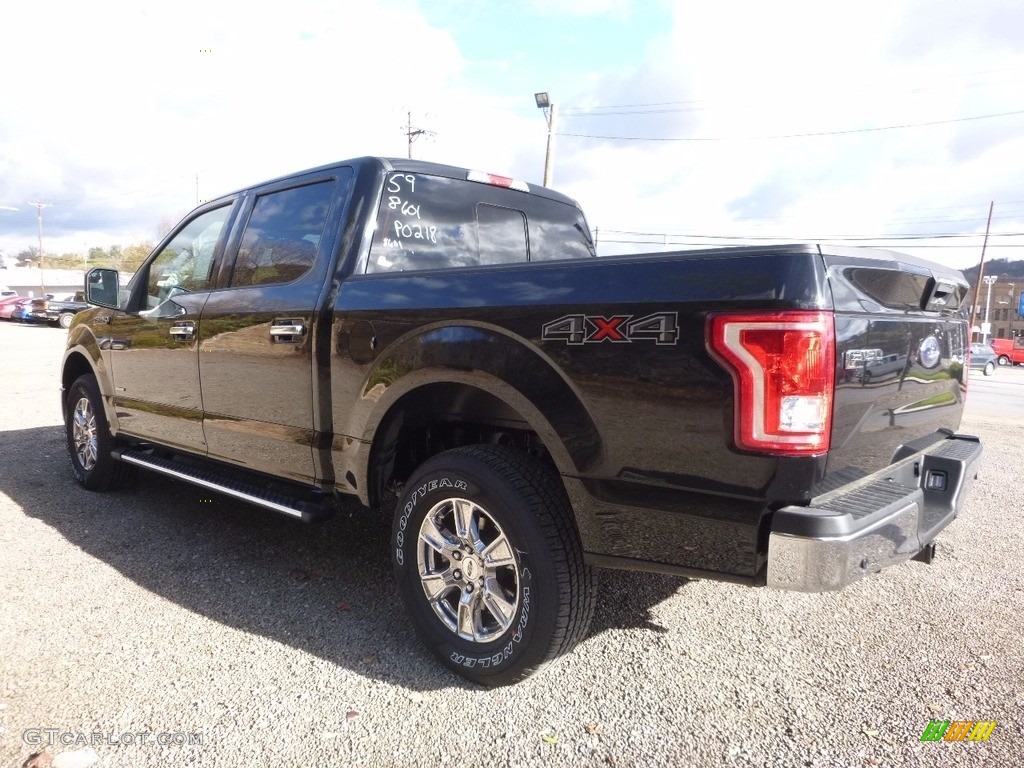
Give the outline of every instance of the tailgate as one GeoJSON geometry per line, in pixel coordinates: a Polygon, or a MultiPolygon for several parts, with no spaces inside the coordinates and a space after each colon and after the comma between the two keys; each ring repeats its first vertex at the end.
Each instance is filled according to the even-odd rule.
{"type": "Polygon", "coordinates": [[[960,309],[969,287],[961,272],[895,252],[829,248],[822,251],[834,300],[837,347],[833,429],[827,474],[839,473],[848,480],[853,474],[875,472],[891,462],[901,445],[956,430],[961,420],[967,382],[968,324],[960,309]]]}

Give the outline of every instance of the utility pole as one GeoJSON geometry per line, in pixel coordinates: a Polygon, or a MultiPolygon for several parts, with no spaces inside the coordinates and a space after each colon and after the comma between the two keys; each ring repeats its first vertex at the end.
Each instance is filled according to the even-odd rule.
{"type": "Polygon", "coordinates": [[[974,301],[972,304],[970,335],[972,341],[973,339],[973,332],[976,322],[977,309],[980,301],[980,288],[984,275],[984,263],[985,255],[994,205],[994,201],[990,201],[990,207],[981,256],[979,271],[978,281],[975,288],[974,301]]]}
{"type": "Polygon", "coordinates": [[[405,128],[405,132],[407,137],[408,159],[412,159],[412,147],[414,140],[424,135],[432,136],[436,133],[426,129],[418,128],[414,128],[411,121],[411,111],[407,111],[407,122],[405,128]]]}
{"type": "Polygon", "coordinates": [[[41,298],[45,297],[45,285],[43,269],[43,216],[42,212],[44,208],[53,206],[52,204],[44,203],[40,201],[29,201],[29,204],[37,207],[38,225],[39,257],[41,298]]]}

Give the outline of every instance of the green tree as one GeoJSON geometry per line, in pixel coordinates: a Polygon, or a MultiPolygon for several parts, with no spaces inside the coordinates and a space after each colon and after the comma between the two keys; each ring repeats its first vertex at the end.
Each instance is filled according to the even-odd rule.
{"type": "Polygon", "coordinates": [[[18,267],[35,266],[39,265],[39,249],[35,247],[28,247],[17,254],[16,258],[18,267]]]}
{"type": "Polygon", "coordinates": [[[89,249],[88,254],[88,263],[90,267],[108,266],[110,262],[108,253],[104,248],[96,246],[89,249]]]}
{"type": "Polygon", "coordinates": [[[144,241],[143,242],[131,244],[124,249],[121,269],[125,272],[136,272],[152,251],[154,246],[150,241],[144,241]]]}
{"type": "Polygon", "coordinates": [[[80,254],[73,252],[67,252],[58,256],[47,256],[47,266],[51,268],[66,269],[81,269],[83,260],[80,254]]]}

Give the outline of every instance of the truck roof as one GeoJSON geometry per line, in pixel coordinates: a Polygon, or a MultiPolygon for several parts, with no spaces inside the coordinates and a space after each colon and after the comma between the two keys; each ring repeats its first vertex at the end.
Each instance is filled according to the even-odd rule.
{"type": "MultiPolygon", "coordinates": [[[[286,174],[275,178],[259,181],[220,196],[218,199],[238,194],[254,187],[286,180],[296,176],[347,166],[354,167],[358,170],[369,165],[375,165],[387,172],[393,171],[426,174],[456,179],[467,180],[468,174],[475,169],[411,159],[399,158],[365,156],[335,162],[286,174]]],[[[543,186],[519,182],[528,188],[528,193],[570,205],[576,208],[581,208],[575,199],[543,186]]],[[[498,174],[482,172],[493,176],[498,174]]]]}

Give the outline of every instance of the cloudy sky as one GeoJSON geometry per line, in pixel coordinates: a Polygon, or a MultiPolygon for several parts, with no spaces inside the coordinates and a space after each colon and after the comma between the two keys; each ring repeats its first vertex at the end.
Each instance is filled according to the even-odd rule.
{"type": "Polygon", "coordinates": [[[44,211],[46,251],[56,253],[155,239],[162,220],[183,217],[197,202],[287,172],[360,155],[405,156],[407,113],[415,127],[431,131],[413,144],[414,157],[542,181],[547,126],[532,94],[547,90],[558,109],[553,186],[580,201],[605,253],[745,242],[814,241],[885,245],[960,267],[977,263],[990,200],[995,202],[989,255],[1024,259],[1024,4],[1017,0],[861,0],[856,3],[736,0],[365,0],[355,3],[297,0],[271,4],[186,0],[167,2],[58,0],[10,6],[0,29],[0,207],[0,239],[0,253],[9,257],[37,241],[35,200],[53,204],[44,211]]]}

